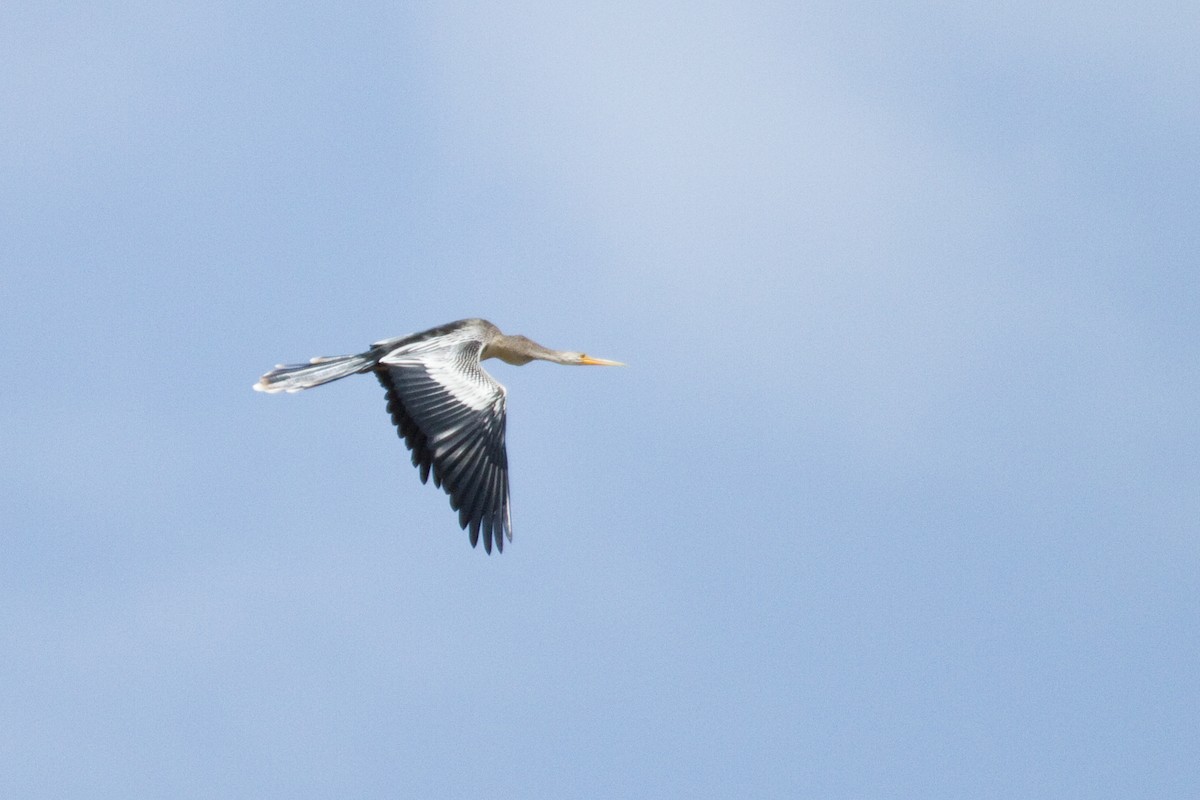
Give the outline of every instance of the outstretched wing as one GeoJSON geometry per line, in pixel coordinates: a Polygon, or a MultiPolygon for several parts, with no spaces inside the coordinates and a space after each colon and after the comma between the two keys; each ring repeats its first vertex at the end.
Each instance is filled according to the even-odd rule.
{"type": "Polygon", "coordinates": [[[449,495],[451,507],[459,512],[460,526],[469,530],[471,544],[475,547],[482,531],[485,549],[491,553],[493,539],[501,552],[505,537],[512,539],[505,437],[505,389],[481,368],[479,358],[483,345],[478,339],[466,339],[454,344],[430,347],[417,343],[390,351],[380,359],[375,371],[387,393],[388,409],[410,451],[423,483],[432,473],[434,482],[449,495]]]}

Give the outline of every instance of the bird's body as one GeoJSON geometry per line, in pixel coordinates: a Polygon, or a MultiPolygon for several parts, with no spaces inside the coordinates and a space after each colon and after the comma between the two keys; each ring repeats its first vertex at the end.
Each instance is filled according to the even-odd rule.
{"type": "Polygon", "coordinates": [[[464,529],[468,528],[472,547],[482,534],[485,548],[490,554],[493,540],[502,552],[504,538],[512,539],[505,432],[506,390],[481,368],[481,360],[494,357],[519,366],[535,359],[564,364],[619,365],[615,362],[590,357],[580,353],[549,350],[522,336],[506,336],[492,323],[477,318],[458,321],[415,334],[379,341],[362,354],[313,359],[308,365],[281,365],[264,375],[253,388],[266,392],[295,392],[359,373],[373,372],[386,390],[389,413],[410,451],[423,483],[432,475],[435,483],[446,491],[464,529]]]}

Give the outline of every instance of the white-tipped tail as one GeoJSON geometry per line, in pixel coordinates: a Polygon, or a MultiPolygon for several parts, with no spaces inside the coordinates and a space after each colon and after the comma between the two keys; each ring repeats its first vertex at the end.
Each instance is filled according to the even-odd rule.
{"type": "Polygon", "coordinates": [[[366,354],[320,358],[313,358],[309,364],[291,365],[280,365],[266,374],[253,386],[254,390],[270,393],[285,392],[296,392],[346,377],[352,374],[365,371],[374,366],[375,358],[368,353],[366,354]]]}

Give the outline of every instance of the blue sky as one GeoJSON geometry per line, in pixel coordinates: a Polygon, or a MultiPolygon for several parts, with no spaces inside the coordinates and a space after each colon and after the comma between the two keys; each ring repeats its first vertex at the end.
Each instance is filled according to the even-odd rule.
{"type": "Polygon", "coordinates": [[[0,338],[4,360],[0,586],[0,795],[16,797],[1193,797],[1200,791],[1196,723],[1200,708],[1200,422],[1200,54],[1200,12],[1181,4],[701,3],[336,4],[323,7],[212,3],[8,4],[0,11],[0,338]],[[350,380],[295,396],[262,396],[249,387],[272,364],[359,350],[369,342],[477,314],[547,345],[629,362],[624,371],[490,365],[508,391],[515,540],[501,557],[471,550],[442,494],[419,484],[373,380],[350,380]]]}

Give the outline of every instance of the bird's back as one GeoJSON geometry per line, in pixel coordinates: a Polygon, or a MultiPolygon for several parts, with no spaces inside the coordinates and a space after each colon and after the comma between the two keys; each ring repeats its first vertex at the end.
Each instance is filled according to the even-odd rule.
{"type": "Polygon", "coordinates": [[[372,344],[372,351],[386,353],[409,350],[416,352],[445,347],[456,347],[467,341],[478,341],[485,343],[500,333],[497,326],[481,318],[468,318],[449,323],[423,331],[383,340],[372,344]]]}

